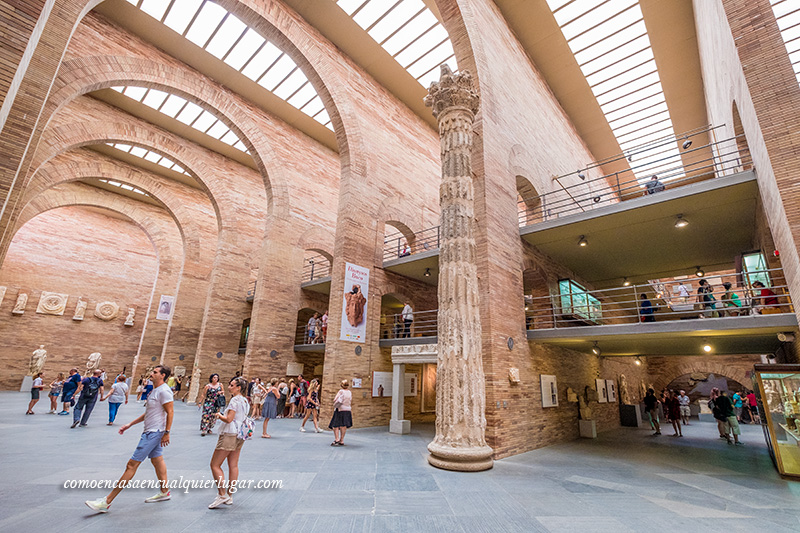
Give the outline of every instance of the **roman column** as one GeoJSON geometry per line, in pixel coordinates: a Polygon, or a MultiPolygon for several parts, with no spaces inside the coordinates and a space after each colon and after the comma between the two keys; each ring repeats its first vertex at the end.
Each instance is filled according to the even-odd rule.
{"type": "Polygon", "coordinates": [[[425,102],[438,120],[441,146],[442,180],[440,187],[440,215],[441,237],[439,258],[438,315],[438,359],[436,403],[436,432],[434,440],[428,445],[430,465],[444,469],[462,471],[479,471],[493,467],[492,450],[485,442],[485,391],[481,344],[481,331],[475,238],[474,194],[471,171],[472,124],[479,105],[479,96],[473,85],[471,75],[466,70],[454,75],[445,63],[441,68],[440,82],[432,84],[425,102]]]}

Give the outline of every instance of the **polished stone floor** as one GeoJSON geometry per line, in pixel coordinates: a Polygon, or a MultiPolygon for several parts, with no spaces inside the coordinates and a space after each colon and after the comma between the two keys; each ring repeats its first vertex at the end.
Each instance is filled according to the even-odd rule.
{"type": "MultiPolygon", "coordinates": [[[[171,531],[208,531],[397,532],[613,531],[800,532],[800,483],[781,479],[769,459],[760,427],[743,426],[743,447],[733,447],[718,439],[715,424],[697,422],[686,428],[685,438],[651,437],[649,431],[626,428],[601,434],[597,440],[577,440],[497,461],[491,471],[470,474],[441,471],[428,466],[425,457],[432,427],[418,427],[408,436],[389,435],[385,427],[349,431],[345,447],[331,447],[332,433],[300,433],[298,420],[275,420],[270,423],[271,440],[257,439],[245,443],[240,464],[242,479],[283,481],[282,489],[241,489],[232,506],[212,511],[205,507],[214,499],[213,489],[198,489],[185,493],[174,489],[172,501],[146,505],[142,500],[156,491],[145,489],[127,489],[117,498],[108,514],[94,514],[82,501],[103,496],[107,490],[63,488],[66,479],[117,479],[138,442],[137,427],[120,437],[116,428],[107,427],[107,406],[99,405],[86,428],[70,429],[71,417],[47,415],[46,399],[38,403],[36,416],[25,416],[26,393],[0,393],[1,504],[0,532],[38,529],[62,531],[142,531],[154,527],[171,531]]],[[[176,418],[166,458],[171,479],[210,479],[208,464],[217,437],[200,437],[198,408],[176,403],[176,418]]],[[[120,410],[119,425],[140,414],[142,406],[131,403],[120,410]]],[[[151,464],[143,463],[136,479],[155,478],[151,464]]]]}

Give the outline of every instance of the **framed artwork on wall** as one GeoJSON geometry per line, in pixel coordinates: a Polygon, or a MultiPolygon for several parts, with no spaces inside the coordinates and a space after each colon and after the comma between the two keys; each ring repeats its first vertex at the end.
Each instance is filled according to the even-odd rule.
{"type": "Polygon", "coordinates": [[[542,398],[542,408],[553,407],[558,407],[558,393],[556,376],[552,375],[540,375],[542,398]]]}
{"type": "Polygon", "coordinates": [[[606,380],[606,384],[607,396],[608,402],[615,403],[617,402],[616,384],[614,380],[606,380]]]}

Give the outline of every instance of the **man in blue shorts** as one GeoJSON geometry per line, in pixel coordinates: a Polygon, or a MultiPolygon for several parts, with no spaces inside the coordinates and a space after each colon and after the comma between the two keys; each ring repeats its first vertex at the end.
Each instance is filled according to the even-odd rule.
{"type": "Polygon", "coordinates": [[[171,389],[165,382],[171,374],[171,369],[163,364],[154,368],[151,374],[154,389],[147,399],[144,413],[131,422],[121,427],[119,431],[121,435],[134,425],[144,421],[144,429],[137,447],[117,485],[108,496],[95,500],[86,501],[85,504],[93,510],[103,513],[107,512],[112,502],[134,476],[139,466],[146,458],[150,458],[160,482],[161,489],[159,493],[146,499],[145,503],[153,503],[169,500],[171,496],[168,488],[166,464],[163,457],[162,447],[168,446],[170,442],[170,430],[173,420],[173,395],[171,389]]]}
{"type": "Polygon", "coordinates": [[[63,383],[62,396],[63,407],[62,411],[57,414],[61,415],[68,415],[70,407],[75,404],[74,403],[73,397],[81,381],[81,377],[76,368],[72,368],[69,372],[69,378],[63,383]]]}

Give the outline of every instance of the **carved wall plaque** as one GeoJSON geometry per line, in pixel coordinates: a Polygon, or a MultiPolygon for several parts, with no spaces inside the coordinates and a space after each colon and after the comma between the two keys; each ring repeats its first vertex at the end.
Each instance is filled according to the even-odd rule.
{"type": "Polygon", "coordinates": [[[2,302],[4,297],[7,290],[7,287],[3,286],[0,286],[0,306],[2,306],[2,302]]]}
{"type": "Polygon", "coordinates": [[[24,314],[25,308],[27,304],[28,298],[27,293],[20,292],[17,297],[15,305],[11,313],[15,315],[20,315],[24,314]]]}
{"type": "Polygon", "coordinates": [[[69,295],[65,294],[42,291],[36,311],[36,313],[50,315],[55,315],[60,316],[64,314],[66,307],[68,296],[69,295]]]}
{"type": "Polygon", "coordinates": [[[87,302],[79,298],[76,307],[75,312],[73,318],[74,321],[81,321],[84,319],[84,315],[87,307],[87,302]]]}
{"type": "Polygon", "coordinates": [[[104,321],[108,321],[112,320],[117,317],[119,312],[119,308],[118,304],[109,301],[103,302],[97,304],[95,311],[94,316],[104,321]]]}

